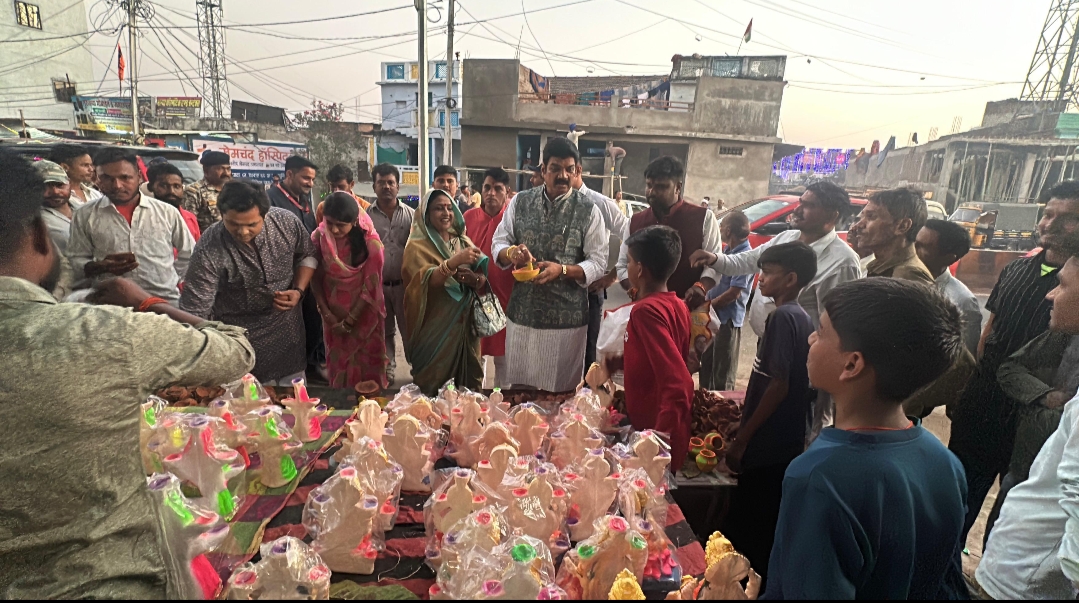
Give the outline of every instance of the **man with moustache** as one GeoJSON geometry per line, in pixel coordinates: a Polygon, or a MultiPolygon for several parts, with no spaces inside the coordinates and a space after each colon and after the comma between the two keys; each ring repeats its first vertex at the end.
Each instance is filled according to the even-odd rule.
{"type": "Polygon", "coordinates": [[[389,363],[387,369],[387,380],[391,388],[395,382],[396,362],[396,334],[399,329],[403,338],[405,333],[404,283],[402,273],[404,249],[410,235],[414,210],[399,201],[400,173],[393,164],[383,163],[372,168],[373,186],[377,201],[366,210],[384,247],[383,286],[386,313],[385,322],[385,338],[389,363]]]}
{"type": "MultiPolygon", "coordinates": [[[[147,185],[153,197],[177,208],[196,243],[197,243],[201,235],[201,229],[196,215],[181,206],[184,198],[183,174],[176,166],[166,162],[160,162],[150,165],[147,169],[147,185]]],[[[214,202],[216,208],[216,196],[214,202]]]]}
{"type": "Polygon", "coordinates": [[[575,144],[564,138],[551,138],[543,150],[542,159],[543,186],[519,193],[507,208],[493,238],[492,251],[500,268],[522,268],[533,265],[541,271],[532,281],[514,283],[507,311],[506,370],[498,373],[499,387],[523,387],[553,392],[573,390],[581,381],[588,331],[588,286],[603,277],[607,264],[609,236],[600,211],[590,199],[571,186],[581,169],[580,155],[575,144]]]}
{"type": "Polygon", "coordinates": [[[44,203],[42,209],[42,217],[49,230],[50,235],[61,254],[66,254],[70,233],[71,220],[75,210],[82,206],[72,195],[69,178],[61,166],[51,161],[43,160],[35,162],[34,166],[42,177],[45,183],[44,203]]]}
{"type": "Polygon", "coordinates": [[[200,158],[200,163],[203,167],[204,178],[188,186],[184,193],[184,197],[182,202],[183,208],[196,215],[198,220],[200,230],[205,230],[221,219],[220,213],[216,207],[217,197],[223,185],[232,178],[230,160],[230,156],[226,153],[219,151],[206,150],[200,158]]]}
{"type": "MultiPolygon", "coordinates": [[[[508,202],[509,175],[503,168],[493,168],[484,173],[483,188],[483,201],[481,206],[465,212],[464,217],[467,233],[475,245],[488,257],[492,257],[492,245],[494,233],[501,222],[508,202]]],[[[511,272],[496,265],[490,265],[488,269],[488,282],[504,311],[508,305],[514,282],[511,272]]],[[[481,342],[481,355],[495,357],[496,373],[505,360],[505,329],[492,336],[484,338],[481,342]]]]}
{"type": "Polygon", "coordinates": [[[100,187],[105,197],[86,204],[74,213],[67,252],[77,281],[87,278],[97,282],[123,274],[154,296],[175,304],[179,301],[179,283],[183,280],[195,242],[178,211],[168,204],[140,193],[141,176],[136,156],[125,148],[103,147],[94,157],[100,187]]]}
{"type": "Polygon", "coordinates": [[[186,561],[169,549],[149,494],[139,452],[140,401],[159,388],[176,383],[188,386],[239,380],[254,364],[254,354],[241,329],[199,319],[156,299],[127,279],[115,278],[102,283],[90,300],[107,306],[68,303],[58,304],[49,294],[57,282],[59,259],[41,213],[44,182],[26,159],[0,151],[0,197],[4,204],[4,219],[0,221],[0,357],[5,377],[0,397],[0,471],[6,486],[0,490],[0,514],[12,527],[0,529],[0,592],[4,598],[183,599],[212,597],[215,588],[184,590],[191,580],[186,561]]]}
{"type": "Polygon", "coordinates": [[[998,381],[998,369],[1007,358],[1048,329],[1052,304],[1045,296],[1059,285],[1058,273],[1068,258],[1065,242],[1079,230],[1079,181],[1067,181],[1053,187],[1037,229],[1043,250],[1035,256],[1017,259],[1004,268],[986,304],[990,316],[982,332],[977,366],[962,395],[949,409],[952,426],[949,448],[961,461],[965,469],[968,487],[967,514],[962,541],[976,521],[989,490],[997,479],[1007,473],[1016,431],[1016,411],[998,381]]]}
{"type": "MultiPolygon", "coordinates": [[[[757,273],[760,255],[771,246],[799,240],[809,245],[817,255],[817,273],[810,283],[802,289],[797,301],[809,315],[815,328],[819,329],[824,299],[828,292],[840,284],[861,278],[863,273],[859,265],[859,255],[835,233],[835,224],[850,212],[849,195],[841,187],[826,181],[820,181],[809,185],[800,198],[798,207],[792,214],[791,229],[751,250],[731,255],[718,254],[703,249],[693,254],[690,262],[696,266],[711,266],[719,274],[733,276],[757,273]]],[[[814,404],[809,440],[813,440],[822,428],[833,423],[834,409],[829,396],[822,392],[814,404]]],[[[757,293],[749,309],[749,323],[758,337],[763,335],[766,318],[775,308],[774,301],[757,293]]]]}
{"type": "Polygon", "coordinates": [[[62,167],[68,176],[71,188],[72,203],[78,206],[99,199],[104,195],[93,187],[95,173],[94,162],[89,148],[78,144],[60,144],[53,148],[48,159],[62,167]]]}

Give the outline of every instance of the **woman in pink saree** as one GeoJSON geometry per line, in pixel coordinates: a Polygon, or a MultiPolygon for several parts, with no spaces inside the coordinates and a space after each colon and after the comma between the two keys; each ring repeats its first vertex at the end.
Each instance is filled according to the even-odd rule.
{"type": "Polygon", "coordinates": [[[363,381],[374,381],[380,390],[387,386],[386,376],[387,360],[384,329],[385,309],[382,284],[383,246],[371,220],[350,194],[339,192],[327,196],[324,202],[322,222],[312,236],[319,264],[310,286],[323,319],[328,372],[331,388],[352,388],[363,381]]]}

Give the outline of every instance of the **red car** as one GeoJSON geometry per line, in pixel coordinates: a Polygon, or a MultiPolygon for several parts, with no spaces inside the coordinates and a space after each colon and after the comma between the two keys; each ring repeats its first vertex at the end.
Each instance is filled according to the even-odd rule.
{"type": "MultiPolygon", "coordinates": [[[[751,232],[749,239],[751,246],[755,248],[790,228],[789,220],[799,203],[799,196],[791,194],[779,194],[751,201],[721,213],[719,219],[731,211],[738,210],[746,214],[750,222],[751,232]]],[[[846,233],[849,227],[855,223],[863,207],[867,204],[867,200],[860,198],[851,198],[851,212],[836,225],[837,234],[846,241],[846,233]]]]}

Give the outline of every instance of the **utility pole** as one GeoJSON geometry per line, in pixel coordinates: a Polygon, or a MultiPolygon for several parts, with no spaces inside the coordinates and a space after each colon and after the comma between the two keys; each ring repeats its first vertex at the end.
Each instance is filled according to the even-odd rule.
{"type": "Polygon", "coordinates": [[[140,133],[138,98],[137,65],[137,23],[136,14],[140,0],[127,0],[129,40],[131,96],[132,114],[132,141],[137,143],[140,133]]]}
{"type": "Polygon", "coordinates": [[[456,0],[448,0],[447,47],[446,61],[447,67],[446,76],[445,119],[443,139],[443,165],[452,165],[452,135],[451,112],[453,101],[454,46],[454,20],[456,0]]]}
{"type": "Polygon", "coordinates": [[[428,90],[429,86],[427,56],[427,9],[426,0],[414,0],[418,18],[418,85],[417,108],[418,166],[419,178],[418,183],[421,200],[425,198],[429,188],[428,175],[430,157],[429,152],[429,133],[428,90]]]}

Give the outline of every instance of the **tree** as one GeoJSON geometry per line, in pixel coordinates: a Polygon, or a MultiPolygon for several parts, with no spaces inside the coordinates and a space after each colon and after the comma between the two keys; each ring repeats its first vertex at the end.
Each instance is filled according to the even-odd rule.
{"type": "MultiPolygon", "coordinates": [[[[344,106],[338,103],[326,103],[317,100],[312,103],[312,108],[293,115],[293,119],[297,126],[307,130],[308,158],[319,166],[320,174],[325,174],[333,165],[340,164],[345,165],[357,174],[359,161],[366,159],[369,138],[361,134],[357,124],[342,121],[344,106]]],[[[315,184],[321,196],[330,190],[323,177],[315,184]]]]}

